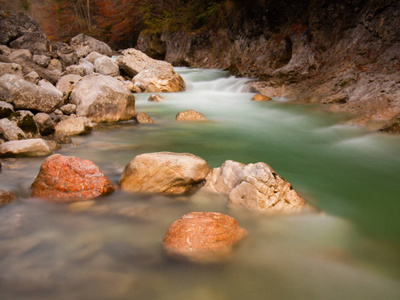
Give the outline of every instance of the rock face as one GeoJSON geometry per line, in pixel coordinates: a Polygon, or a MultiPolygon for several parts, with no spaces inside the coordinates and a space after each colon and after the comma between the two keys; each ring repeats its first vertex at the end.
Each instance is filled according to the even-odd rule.
{"type": "Polygon", "coordinates": [[[71,39],[71,44],[70,42],[71,47],[75,50],[79,58],[85,56],[94,51],[98,52],[98,53],[110,56],[112,55],[112,49],[106,44],[89,36],[87,36],[83,34],[80,34],[75,37],[71,39]]]}
{"type": "Polygon", "coordinates": [[[91,199],[102,195],[111,194],[114,190],[113,184],[109,181],[94,163],[88,160],[84,160],[74,157],[69,157],[56,154],[49,157],[44,161],[38,174],[31,186],[32,196],[55,201],[79,201],[91,199]]]}
{"type": "Polygon", "coordinates": [[[122,51],[122,55],[117,58],[116,62],[125,73],[133,78],[133,82],[143,91],[148,92],[176,92],[185,90],[185,84],[180,75],[175,72],[171,64],[163,61],[154,60],[142,52],[132,48],[122,51]]]}
{"type": "Polygon", "coordinates": [[[156,152],[158,153],[149,153],[138,155],[127,164],[121,176],[120,183],[122,189],[134,192],[162,193],[171,194],[181,194],[188,191],[204,180],[210,169],[207,163],[201,158],[191,154],[187,153],[156,152]]]}
{"type": "Polygon", "coordinates": [[[53,111],[57,108],[62,105],[63,101],[62,97],[58,94],[47,89],[38,86],[30,82],[26,81],[20,77],[15,75],[7,74],[0,77],[0,88],[8,92],[7,102],[13,103],[14,107],[18,109],[26,109],[49,113],[53,111]]]}
{"type": "Polygon", "coordinates": [[[248,209],[267,213],[272,212],[297,212],[309,207],[304,200],[300,197],[288,182],[279,176],[271,167],[262,162],[246,165],[235,161],[227,160],[221,167],[213,169],[206,177],[206,183],[203,189],[228,195],[229,203],[235,206],[244,207],[248,209]]]}
{"type": "Polygon", "coordinates": [[[198,29],[194,32],[168,31],[161,32],[162,39],[167,43],[166,60],[175,65],[194,67],[228,69],[235,75],[259,79],[260,81],[252,85],[254,92],[274,97],[284,97],[298,102],[319,103],[334,105],[335,111],[348,112],[354,115],[352,122],[358,124],[379,125],[376,129],[387,127],[387,122],[400,113],[400,89],[397,81],[400,76],[399,60],[400,46],[400,2],[393,0],[320,1],[312,0],[283,2],[275,0],[269,1],[253,1],[248,5],[235,4],[242,8],[231,13],[228,11],[218,27],[198,29]]]}
{"type": "Polygon", "coordinates": [[[29,139],[25,140],[11,141],[0,144],[0,157],[8,157],[29,156],[44,156],[48,155],[52,153],[52,151],[49,145],[45,140],[41,139],[29,139]]]}
{"type": "Polygon", "coordinates": [[[204,121],[208,119],[202,114],[198,112],[196,112],[192,110],[185,110],[187,111],[179,112],[177,113],[176,118],[177,121],[204,121]]]}
{"type": "Polygon", "coordinates": [[[60,121],[55,127],[55,134],[58,135],[62,135],[62,134],[70,136],[76,135],[80,135],[89,134],[93,129],[93,125],[89,118],[84,117],[80,117],[72,118],[74,117],[60,121]]]}
{"type": "Polygon", "coordinates": [[[135,114],[135,98],[123,83],[114,78],[102,75],[90,75],[85,77],[77,83],[71,94],[71,102],[77,105],[76,112],[77,116],[85,116],[95,122],[114,122],[122,120],[127,120],[133,118],[135,114]]]}
{"type": "Polygon", "coordinates": [[[236,220],[229,216],[220,213],[210,212],[193,212],[185,215],[173,223],[168,229],[162,241],[162,246],[167,255],[173,258],[178,259],[185,260],[197,263],[218,263],[226,261],[231,257],[232,251],[232,247],[240,240],[247,235],[246,230],[240,228],[236,220]]]}

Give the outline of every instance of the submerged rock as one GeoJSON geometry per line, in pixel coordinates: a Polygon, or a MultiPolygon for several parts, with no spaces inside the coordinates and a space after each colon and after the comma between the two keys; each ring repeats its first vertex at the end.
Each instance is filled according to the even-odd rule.
{"type": "Polygon", "coordinates": [[[239,207],[244,207],[248,209],[266,213],[273,212],[298,212],[310,207],[303,198],[301,198],[288,182],[281,177],[268,165],[262,162],[247,165],[234,161],[228,160],[220,168],[215,168],[207,175],[204,190],[207,190],[228,195],[229,204],[239,207]]]}
{"type": "Polygon", "coordinates": [[[5,157],[29,156],[44,156],[48,155],[52,153],[52,151],[49,145],[45,140],[41,139],[28,139],[26,140],[11,141],[0,144],[0,156],[5,157]]]}
{"type": "Polygon", "coordinates": [[[143,112],[139,112],[136,116],[136,119],[139,124],[143,124],[154,123],[154,122],[147,114],[143,112]]]}
{"type": "Polygon", "coordinates": [[[43,163],[37,176],[31,186],[32,196],[49,200],[65,202],[81,201],[112,193],[115,190],[113,185],[104,175],[94,163],[88,160],[84,160],[74,157],[63,156],[58,153],[47,158],[43,163]]]}
{"type": "Polygon", "coordinates": [[[15,194],[13,192],[1,189],[0,190],[0,207],[5,205],[9,203],[17,200],[17,198],[15,194]]]}
{"type": "Polygon", "coordinates": [[[162,96],[158,94],[151,94],[148,99],[148,101],[153,102],[162,102],[163,100],[162,96]]]}
{"type": "Polygon", "coordinates": [[[131,162],[127,164],[121,176],[120,183],[122,189],[134,192],[164,193],[169,194],[181,194],[188,191],[199,183],[203,181],[210,169],[206,161],[192,154],[186,153],[158,152],[156,153],[147,153],[136,156],[131,162]]]}
{"type": "Polygon", "coordinates": [[[112,77],[93,74],[95,75],[84,76],[75,86],[71,94],[71,103],[77,105],[76,112],[77,116],[83,116],[88,118],[95,122],[116,122],[122,120],[127,120],[132,119],[135,115],[135,97],[123,83],[112,77]]]}
{"type": "Polygon", "coordinates": [[[231,217],[220,213],[212,212],[190,212],[171,224],[166,233],[162,242],[162,246],[167,255],[173,258],[198,263],[218,263],[226,261],[231,258],[233,246],[247,235],[247,231],[239,227],[237,221],[231,217]]]}
{"type": "Polygon", "coordinates": [[[179,112],[177,113],[176,118],[177,121],[203,121],[208,119],[202,114],[198,112],[191,110],[185,110],[187,111],[179,112]]]}
{"type": "Polygon", "coordinates": [[[268,101],[273,100],[269,97],[261,94],[258,94],[254,95],[251,99],[251,100],[256,101],[268,101]]]}

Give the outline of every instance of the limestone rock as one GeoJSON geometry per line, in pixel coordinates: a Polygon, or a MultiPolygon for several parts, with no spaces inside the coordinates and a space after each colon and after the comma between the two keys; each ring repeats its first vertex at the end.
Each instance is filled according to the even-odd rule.
{"type": "Polygon", "coordinates": [[[132,119],[135,114],[135,98],[123,83],[114,78],[107,76],[94,74],[92,75],[86,76],[76,84],[74,89],[71,94],[71,103],[78,105],[76,111],[77,116],[85,116],[97,123],[104,122],[116,122],[116,121],[132,119]]]}
{"type": "Polygon", "coordinates": [[[261,94],[258,94],[254,95],[251,99],[251,100],[256,101],[268,101],[273,100],[269,97],[261,94]]]}
{"type": "Polygon", "coordinates": [[[304,199],[301,198],[287,181],[282,178],[268,165],[262,162],[246,165],[235,161],[227,160],[221,167],[213,169],[206,178],[205,190],[216,192],[228,195],[230,204],[235,206],[242,207],[252,210],[264,212],[296,212],[304,209],[309,208],[304,199]]]}
{"type": "Polygon", "coordinates": [[[155,61],[153,64],[147,67],[134,77],[132,81],[133,81],[135,85],[139,86],[142,91],[151,93],[168,92],[177,92],[185,90],[185,84],[182,78],[179,74],[175,72],[171,64],[161,61],[155,61]]]}
{"type": "Polygon", "coordinates": [[[64,43],[56,43],[52,45],[53,51],[55,51],[57,56],[60,60],[63,66],[67,67],[71,65],[77,64],[78,60],[78,57],[75,51],[68,45],[64,43]]]}
{"type": "Polygon", "coordinates": [[[37,72],[33,71],[30,72],[24,76],[24,80],[25,80],[34,84],[38,84],[38,83],[40,79],[40,77],[37,72]]]}
{"type": "Polygon", "coordinates": [[[127,75],[133,77],[143,70],[147,67],[154,63],[155,60],[149,57],[141,51],[132,48],[128,48],[130,49],[123,50],[121,56],[118,56],[115,62],[127,75]]]}
{"type": "Polygon", "coordinates": [[[70,94],[75,86],[75,85],[82,77],[78,75],[70,74],[68,75],[62,76],[58,81],[56,85],[56,88],[62,92],[63,94],[64,99],[68,99],[70,95],[70,94]]]}
{"type": "Polygon", "coordinates": [[[64,72],[62,74],[63,76],[71,74],[72,75],[77,75],[82,77],[85,76],[85,68],[81,65],[70,65],[72,66],[68,66],[64,72]]]}
{"type": "Polygon", "coordinates": [[[1,189],[0,190],[0,207],[17,200],[17,199],[16,195],[13,192],[1,189]]]}
{"type": "Polygon", "coordinates": [[[63,70],[63,67],[61,61],[57,59],[51,59],[51,60],[47,68],[48,70],[52,71],[56,71],[60,73],[61,74],[63,70]]]}
{"type": "Polygon", "coordinates": [[[203,264],[224,262],[230,259],[232,254],[233,246],[247,235],[247,231],[239,227],[237,221],[233,218],[224,214],[213,212],[192,212],[185,215],[171,224],[166,233],[162,242],[162,246],[167,255],[173,258],[203,264]]]}
{"type": "Polygon", "coordinates": [[[45,113],[38,113],[34,116],[34,120],[38,128],[41,135],[48,135],[54,132],[55,124],[49,115],[45,113]]]}
{"type": "Polygon", "coordinates": [[[140,88],[131,81],[129,80],[125,80],[127,81],[124,81],[125,86],[133,93],[140,93],[142,92],[140,88]]]}
{"type": "Polygon", "coordinates": [[[14,111],[14,107],[11,104],[4,101],[0,101],[0,119],[9,117],[14,111]]]}
{"type": "Polygon", "coordinates": [[[51,149],[45,140],[41,139],[27,139],[25,140],[19,140],[11,141],[0,144],[0,156],[5,157],[28,156],[44,156],[48,155],[52,153],[51,149]]]}
{"type": "Polygon", "coordinates": [[[94,51],[98,52],[98,53],[110,56],[112,55],[112,49],[106,44],[92,37],[82,34],[80,34],[72,38],[70,43],[71,47],[75,50],[79,58],[83,57],[94,51]]]}
{"type": "Polygon", "coordinates": [[[4,119],[0,119],[0,138],[6,141],[9,141],[26,139],[26,136],[22,129],[17,126],[16,122],[13,122],[6,118],[2,118],[4,119]]]}
{"type": "Polygon", "coordinates": [[[161,96],[158,94],[151,94],[148,99],[148,101],[153,102],[162,102],[163,100],[162,96],[161,96]]]}
{"type": "Polygon", "coordinates": [[[92,63],[87,60],[83,58],[80,58],[79,63],[79,65],[83,67],[85,71],[85,75],[90,75],[94,73],[95,67],[92,63]]]}
{"type": "Polygon", "coordinates": [[[45,55],[41,55],[35,54],[37,55],[33,55],[32,60],[37,64],[41,66],[46,68],[49,64],[51,60],[51,58],[45,55]]]}
{"type": "Polygon", "coordinates": [[[55,134],[58,135],[64,134],[70,136],[76,135],[80,135],[89,134],[93,129],[93,125],[89,118],[83,117],[78,117],[74,118],[72,117],[61,121],[55,126],[55,134]]]}
{"type": "Polygon", "coordinates": [[[139,124],[143,124],[154,123],[154,122],[147,114],[143,112],[139,112],[136,116],[136,119],[139,124]]]}
{"type": "Polygon", "coordinates": [[[31,186],[32,196],[49,200],[59,201],[63,202],[88,200],[103,195],[110,194],[115,190],[113,185],[104,175],[94,163],[88,160],[84,160],[74,157],[69,157],[56,154],[47,158],[43,163],[37,176],[31,186]]]}
{"type": "Polygon", "coordinates": [[[7,74],[0,77],[0,88],[2,88],[8,92],[10,96],[10,100],[14,105],[15,109],[26,109],[49,113],[53,111],[62,104],[63,100],[61,96],[56,93],[40,87],[30,82],[26,81],[18,76],[9,74],[7,74]]]}
{"type": "Polygon", "coordinates": [[[160,33],[154,33],[148,30],[143,30],[140,34],[138,38],[137,43],[138,50],[142,51],[143,52],[147,55],[155,59],[165,60],[166,50],[166,42],[162,41],[160,33]]]}
{"type": "Polygon", "coordinates": [[[94,65],[94,61],[98,58],[104,56],[104,55],[99,53],[95,51],[94,51],[90,53],[85,57],[85,61],[86,60],[92,64],[94,65]]]}
{"type": "Polygon", "coordinates": [[[39,32],[40,30],[38,23],[32,19],[32,17],[20,12],[19,13],[2,10],[0,10],[0,28],[2,28],[2,33],[0,36],[0,44],[4,44],[4,45],[8,44],[12,41],[21,36],[27,32],[39,32]]]}
{"type": "Polygon", "coordinates": [[[40,32],[25,32],[24,34],[16,39],[10,43],[10,47],[12,48],[21,49],[28,49],[34,54],[42,54],[49,50],[49,41],[44,33],[40,32]]]}
{"type": "Polygon", "coordinates": [[[6,63],[0,62],[0,77],[4,75],[5,74],[12,74],[17,75],[21,77],[23,77],[23,75],[22,66],[18,64],[14,63],[6,63]]]}
{"type": "Polygon", "coordinates": [[[119,76],[120,74],[118,65],[114,63],[112,59],[106,56],[99,56],[101,57],[96,58],[94,62],[95,70],[96,72],[104,75],[113,76],[119,76]]]}
{"type": "Polygon", "coordinates": [[[196,112],[192,110],[185,110],[187,111],[179,112],[177,113],[176,118],[177,121],[203,121],[208,119],[202,114],[198,112],[196,112]]]}
{"type": "Polygon", "coordinates": [[[207,163],[202,159],[192,154],[186,153],[156,152],[158,153],[148,153],[139,155],[134,158],[126,166],[120,180],[120,184],[122,189],[134,192],[164,193],[171,194],[181,194],[188,191],[193,187],[204,180],[210,169],[207,163]]]}
{"type": "Polygon", "coordinates": [[[74,104],[69,103],[67,104],[62,106],[60,109],[63,113],[65,115],[70,115],[75,113],[76,111],[76,105],[74,104]]]}
{"type": "Polygon", "coordinates": [[[34,116],[32,112],[31,111],[23,110],[19,110],[13,114],[10,119],[15,122],[16,122],[17,126],[24,132],[26,138],[40,138],[40,133],[35,121],[34,120],[34,116]]]}
{"type": "Polygon", "coordinates": [[[43,79],[38,82],[38,86],[39,86],[53,92],[57,94],[61,97],[63,97],[63,92],[56,88],[53,84],[48,81],[44,79],[43,79]]]}

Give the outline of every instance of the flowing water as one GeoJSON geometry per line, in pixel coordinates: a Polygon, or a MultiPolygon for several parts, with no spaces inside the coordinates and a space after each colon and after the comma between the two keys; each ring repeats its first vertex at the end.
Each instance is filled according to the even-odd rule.
{"type": "Polygon", "coordinates": [[[296,215],[268,216],[228,209],[225,198],[201,195],[170,197],[155,195],[137,195],[118,190],[110,196],[80,204],[53,204],[29,198],[30,187],[44,158],[23,158],[4,162],[0,177],[0,188],[12,189],[19,197],[19,201],[0,209],[0,299],[52,300],[57,299],[101,300],[148,299],[356,299],[400,299],[400,138],[343,125],[346,116],[329,114],[316,106],[296,105],[277,98],[270,102],[254,102],[245,88],[247,80],[231,77],[224,71],[178,68],[187,83],[187,92],[163,94],[164,101],[159,103],[147,102],[148,94],[137,94],[136,109],[148,113],[156,123],[144,125],[129,123],[100,127],[89,136],[73,137],[73,144],[64,146],[57,153],[93,160],[116,186],[123,168],[137,154],[160,151],[188,152],[202,157],[214,168],[229,159],[249,163],[263,161],[292,184],[297,191],[322,212],[296,215]],[[171,261],[163,256],[160,246],[165,231],[174,220],[191,211],[218,211],[235,217],[250,234],[235,250],[235,259],[227,264],[212,266],[199,266],[171,261]],[[192,109],[202,113],[211,121],[198,123],[174,121],[176,112],[192,109]]]}

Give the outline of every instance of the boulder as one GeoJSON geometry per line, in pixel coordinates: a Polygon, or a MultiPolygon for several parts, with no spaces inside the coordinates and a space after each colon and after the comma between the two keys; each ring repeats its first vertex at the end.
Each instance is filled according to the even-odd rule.
{"type": "Polygon", "coordinates": [[[61,43],[56,43],[52,45],[52,49],[56,54],[56,55],[60,60],[63,66],[66,67],[73,65],[78,63],[78,57],[76,52],[69,45],[59,42],[61,43]]]}
{"type": "Polygon", "coordinates": [[[95,59],[94,63],[95,69],[96,72],[104,75],[113,76],[119,76],[120,74],[118,65],[114,63],[112,59],[106,56],[103,55],[95,59]]]}
{"type": "Polygon", "coordinates": [[[71,117],[61,121],[55,126],[55,134],[58,135],[64,134],[70,136],[76,135],[80,135],[89,134],[93,129],[93,125],[89,118],[83,117],[74,117],[76,118],[71,117]]]}
{"type": "Polygon", "coordinates": [[[0,119],[9,117],[13,112],[14,114],[14,108],[11,104],[4,101],[0,101],[0,119]]]}
{"type": "Polygon", "coordinates": [[[85,57],[85,61],[86,60],[92,64],[94,65],[94,61],[98,58],[104,56],[104,55],[99,53],[95,51],[92,52],[85,57]]]}
{"type": "Polygon", "coordinates": [[[48,66],[51,60],[51,58],[45,55],[39,55],[35,54],[34,56],[33,54],[32,60],[37,64],[45,68],[48,66]]]}
{"type": "Polygon", "coordinates": [[[258,94],[254,95],[251,99],[251,100],[256,101],[269,101],[273,99],[269,97],[261,94],[258,94]]]}
{"type": "Polygon", "coordinates": [[[121,176],[120,183],[122,189],[134,192],[163,193],[170,194],[181,194],[188,191],[203,181],[210,169],[206,161],[192,154],[186,153],[156,152],[158,153],[148,153],[139,155],[132,159],[126,166],[121,176]]]}
{"type": "Polygon", "coordinates": [[[12,202],[17,200],[17,198],[15,194],[13,192],[1,189],[0,190],[0,207],[8,204],[12,202]]]}
{"type": "Polygon", "coordinates": [[[0,54],[6,56],[10,55],[12,51],[10,48],[5,45],[1,45],[0,43],[0,54]]]}
{"type": "Polygon", "coordinates": [[[5,74],[12,74],[17,75],[21,77],[24,75],[22,70],[23,70],[21,65],[14,63],[6,63],[0,62],[0,77],[4,75],[5,74]]]}
{"type": "Polygon", "coordinates": [[[124,81],[125,86],[133,93],[140,93],[142,92],[140,88],[131,81],[129,80],[125,80],[127,81],[124,81]]]}
{"type": "Polygon", "coordinates": [[[79,58],[83,57],[94,51],[104,55],[111,56],[113,52],[111,48],[105,43],[98,40],[92,37],[82,34],[80,34],[72,38],[70,43],[71,47],[75,50],[79,58]]]}
{"type": "Polygon", "coordinates": [[[33,71],[30,72],[24,76],[24,80],[25,80],[34,84],[38,84],[38,83],[40,79],[40,77],[37,72],[33,71]]]}
{"type": "Polygon", "coordinates": [[[153,102],[162,102],[163,100],[162,96],[158,94],[151,94],[148,99],[148,101],[153,102]]]}
{"type": "Polygon", "coordinates": [[[38,82],[38,86],[39,86],[53,92],[57,94],[61,97],[63,97],[63,92],[56,88],[53,84],[48,81],[44,79],[43,79],[38,82]]]}
{"type": "Polygon", "coordinates": [[[85,75],[90,75],[94,73],[95,67],[92,63],[87,60],[83,58],[80,58],[79,63],[79,65],[83,67],[85,71],[85,75]]]}
{"type": "Polygon", "coordinates": [[[6,102],[12,102],[16,109],[26,109],[49,113],[53,111],[57,108],[62,105],[63,101],[62,97],[58,94],[54,92],[36,85],[23,79],[15,75],[7,74],[0,77],[0,88],[2,88],[9,93],[9,101],[6,102]]]}
{"type": "Polygon", "coordinates": [[[65,134],[57,134],[54,136],[54,140],[59,144],[67,144],[72,143],[72,140],[70,136],[65,134]]]}
{"type": "Polygon", "coordinates": [[[18,125],[14,122],[6,118],[2,118],[4,119],[0,119],[0,139],[7,141],[19,140],[26,139],[26,136],[22,129],[18,127],[18,125]]]}
{"type": "Polygon", "coordinates": [[[182,78],[179,74],[175,72],[171,64],[161,61],[155,61],[157,62],[147,67],[138,74],[132,79],[135,85],[139,86],[142,91],[151,93],[168,92],[177,92],[185,90],[185,84],[182,78]]]}
{"type": "Polygon", "coordinates": [[[132,119],[135,114],[135,98],[123,83],[112,77],[95,74],[86,76],[77,83],[71,94],[71,103],[78,105],[76,111],[77,116],[85,116],[97,123],[104,122],[116,122],[116,121],[132,119]]]}
{"type": "Polygon", "coordinates": [[[21,12],[15,12],[0,10],[0,26],[1,30],[0,39],[0,44],[6,45],[26,33],[33,32],[39,32],[40,30],[39,26],[37,22],[33,20],[33,18],[21,12]]]}
{"type": "Polygon", "coordinates": [[[115,62],[126,74],[132,77],[135,84],[140,87],[142,91],[149,92],[176,92],[185,90],[185,83],[179,74],[175,72],[172,65],[167,62],[152,59],[142,52],[132,48],[122,51],[122,55],[118,56],[115,62]]]}
{"type": "Polygon", "coordinates": [[[121,56],[118,56],[115,62],[128,76],[133,77],[135,76],[147,67],[155,63],[156,61],[140,51],[132,48],[128,48],[130,49],[123,50],[121,56]]]}
{"type": "Polygon", "coordinates": [[[34,116],[34,120],[39,130],[40,134],[44,136],[53,133],[55,128],[55,124],[49,115],[45,113],[38,113],[34,116]]]}
{"type": "Polygon", "coordinates": [[[244,207],[248,209],[266,213],[271,212],[297,212],[311,207],[306,204],[305,200],[301,198],[288,182],[281,177],[268,165],[262,162],[247,165],[234,161],[228,160],[220,168],[215,168],[207,175],[204,190],[211,191],[228,195],[229,204],[239,207],[244,207]]]}
{"type": "Polygon", "coordinates": [[[70,65],[72,66],[68,66],[64,72],[62,74],[63,76],[71,74],[72,75],[77,75],[82,77],[85,76],[85,68],[81,65],[70,65]]]}
{"type": "Polygon", "coordinates": [[[136,119],[139,124],[143,124],[154,123],[154,122],[147,114],[143,112],[139,112],[136,116],[136,119]]]}
{"type": "Polygon", "coordinates": [[[47,158],[43,163],[37,176],[31,186],[32,196],[45,199],[64,202],[77,201],[82,201],[95,198],[102,195],[110,194],[115,190],[113,185],[104,175],[94,163],[88,160],[84,160],[74,157],[69,157],[56,154],[47,158]]]}
{"type": "Polygon", "coordinates": [[[163,249],[169,257],[176,259],[205,264],[212,263],[218,263],[225,262],[231,258],[233,250],[233,246],[238,243],[241,239],[247,235],[247,231],[239,227],[238,222],[233,218],[224,214],[213,212],[192,212],[185,215],[171,224],[166,233],[161,244],[163,249]]]}
{"type": "Polygon", "coordinates": [[[63,113],[65,115],[70,115],[75,114],[76,110],[76,105],[74,104],[69,103],[67,104],[62,106],[60,109],[63,113]]]}
{"type": "Polygon", "coordinates": [[[42,139],[28,139],[24,140],[19,140],[11,141],[0,144],[0,156],[3,157],[29,156],[44,156],[48,155],[52,153],[52,151],[50,147],[46,141],[42,139]]]}
{"type": "Polygon", "coordinates": [[[62,76],[58,81],[56,85],[56,88],[62,92],[63,94],[64,99],[69,99],[71,93],[76,84],[82,77],[78,75],[70,74],[68,75],[62,76]]]}
{"type": "Polygon", "coordinates": [[[33,56],[29,49],[18,49],[17,50],[13,50],[12,53],[8,56],[11,61],[21,61],[22,63],[28,61],[32,61],[33,56]]]}
{"type": "Polygon", "coordinates": [[[26,138],[40,138],[40,133],[35,121],[34,120],[34,116],[32,112],[30,111],[23,110],[19,110],[16,112],[10,117],[11,121],[12,121],[16,122],[17,126],[24,132],[26,138]]]}
{"type": "Polygon", "coordinates": [[[185,110],[187,111],[179,112],[177,113],[176,118],[177,121],[203,121],[208,119],[202,114],[198,112],[196,112],[192,110],[185,110]]]}
{"type": "Polygon", "coordinates": [[[44,33],[40,32],[25,32],[24,34],[16,39],[10,43],[10,47],[12,48],[21,49],[26,49],[30,50],[33,54],[42,54],[48,51],[49,49],[49,41],[44,33]]]}
{"type": "Polygon", "coordinates": [[[63,70],[63,67],[61,61],[57,59],[51,59],[51,60],[47,68],[50,71],[56,71],[60,73],[61,74],[63,70]]]}

